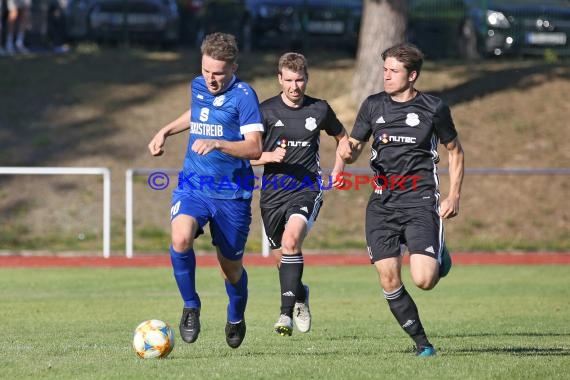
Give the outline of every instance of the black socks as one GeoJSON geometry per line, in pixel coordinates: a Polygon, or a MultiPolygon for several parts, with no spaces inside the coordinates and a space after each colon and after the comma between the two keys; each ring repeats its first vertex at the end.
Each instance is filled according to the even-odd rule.
{"type": "Polygon", "coordinates": [[[391,293],[383,292],[392,313],[400,325],[404,330],[415,342],[417,346],[432,346],[428,340],[420,320],[418,310],[413,300],[406,290],[403,284],[398,289],[391,293]]]}
{"type": "Polygon", "coordinates": [[[303,256],[301,252],[293,255],[282,255],[281,262],[279,269],[279,274],[281,289],[281,313],[292,317],[293,310],[295,302],[303,301],[305,299],[304,288],[301,281],[304,265],[303,256]]]}

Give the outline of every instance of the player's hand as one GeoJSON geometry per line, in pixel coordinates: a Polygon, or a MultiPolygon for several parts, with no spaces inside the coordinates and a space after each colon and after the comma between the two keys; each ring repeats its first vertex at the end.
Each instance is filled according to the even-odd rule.
{"type": "Polygon", "coordinates": [[[161,133],[157,133],[153,138],[148,145],[148,148],[152,156],[161,156],[164,152],[164,145],[166,140],[165,136],[161,133]]]}
{"type": "Polygon", "coordinates": [[[329,188],[332,184],[332,187],[337,188],[341,188],[343,184],[342,178],[340,174],[341,174],[342,170],[333,170],[331,173],[329,178],[332,183],[333,184],[329,183],[329,188]]]}
{"type": "Polygon", "coordinates": [[[281,147],[277,147],[273,152],[269,152],[268,158],[270,163],[279,163],[283,162],[286,153],[286,149],[285,149],[281,147]]]}
{"type": "Polygon", "coordinates": [[[351,142],[347,139],[342,139],[344,140],[339,141],[337,148],[337,153],[345,162],[350,161],[352,160],[353,146],[351,142]]]}
{"type": "Polygon", "coordinates": [[[214,150],[218,149],[219,147],[219,142],[218,140],[210,139],[197,139],[192,145],[191,150],[200,155],[206,155],[214,150]]]}
{"type": "Polygon", "coordinates": [[[457,197],[453,198],[454,197],[448,197],[441,202],[439,209],[439,214],[441,218],[445,219],[449,219],[454,217],[458,215],[459,211],[459,200],[457,197]]]}

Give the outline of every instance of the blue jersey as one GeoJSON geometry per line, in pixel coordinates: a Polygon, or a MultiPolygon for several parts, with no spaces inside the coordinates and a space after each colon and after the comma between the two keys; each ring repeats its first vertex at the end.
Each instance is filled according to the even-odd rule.
{"type": "Polygon", "coordinates": [[[198,76],[191,82],[191,94],[192,98],[191,107],[190,133],[188,146],[181,175],[181,188],[189,190],[202,191],[207,197],[222,199],[251,198],[254,181],[253,173],[249,160],[237,158],[228,154],[215,150],[205,155],[200,155],[192,151],[192,144],[198,139],[214,139],[230,141],[241,141],[245,133],[258,131],[263,132],[262,116],[260,111],[258,98],[254,90],[246,83],[234,76],[226,90],[215,95],[211,94],[208,90],[203,76],[198,76]]]}

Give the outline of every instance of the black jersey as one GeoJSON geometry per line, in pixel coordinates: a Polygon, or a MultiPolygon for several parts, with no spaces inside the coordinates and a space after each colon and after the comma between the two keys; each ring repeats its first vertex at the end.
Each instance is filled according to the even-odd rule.
{"type": "Polygon", "coordinates": [[[439,160],[437,149],[438,142],[446,144],[458,136],[448,107],[440,98],[419,92],[414,98],[406,102],[395,102],[385,91],[370,96],[364,101],[359,112],[350,137],[365,142],[373,135],[370,165],[375,175],[376,186],[374,191],[381,197],[384,204],[399,207],[411,207],[429,204],[436,204],[439,200],[439,182],[436,165],[439,160]]]}
{"type": "Polygon", "coordinates": [[[325,100],[313,98],[305,95],[302,106],[298,108],[289,107],[283,101],[280,94],[263,102],[260,106],[264,121],[263,151],[273,151],[280,145],[286,148],[286,152],[283,162],[265,164],[261,191],[261,205],[267,207],[278,205],[286,201],[293,194],[300,191],[311,191],[320,190],[321,180],[321,171],[319,156],[320,130],[324,130],[329,136],[335,136],[343,132],[343,126],[330,106],[325,100]]]}

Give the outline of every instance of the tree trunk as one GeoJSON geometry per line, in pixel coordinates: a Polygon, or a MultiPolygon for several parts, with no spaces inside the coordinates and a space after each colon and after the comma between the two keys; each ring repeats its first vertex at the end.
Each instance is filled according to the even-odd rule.
{"type": "Polygon", "coordinates": [[[360,34],[355,73],[353,79],[352,95],[358,106],[368,96],[383,90],[383,63],[381,55],[384,50],[398,43],[405,41],[405,36],[407,20],[407,0],[364,0],[363,16],[360,34]]]}

